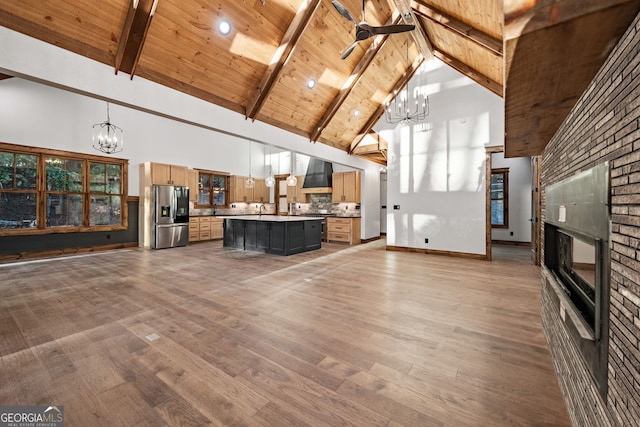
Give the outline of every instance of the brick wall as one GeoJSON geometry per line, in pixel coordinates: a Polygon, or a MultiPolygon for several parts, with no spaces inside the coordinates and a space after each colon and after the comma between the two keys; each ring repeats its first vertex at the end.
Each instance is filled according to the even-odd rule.
{"type": "Polygon", "coordinates": [[[569,337],[558,314],[550,301],[550,288],[542,286],[542,322],[559,380],[572,421],[575,426],[637,426],[640,419],[640,149],[640,16],[639,14],[605,64],[543,153],[541,165],[543,216],[544,221],[544,188],[549,185],[608,160],[611,162],[611,261],[609,335],[608,390],[606,401],[601,398],[573,342],[569,337]]]}

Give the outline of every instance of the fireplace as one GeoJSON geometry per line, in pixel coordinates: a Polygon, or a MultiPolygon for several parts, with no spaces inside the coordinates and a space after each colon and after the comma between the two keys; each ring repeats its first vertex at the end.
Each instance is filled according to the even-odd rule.
{"type": "Polygon", "coordinates": [[[602,396],[606,396],[607,386],[609,291],[609,259],[610,214],[609,165],[607,162],[546,188],[546,214],[544,228],[544,252],[543,285],[552,289],[558,311],[566,329],[588,369],[602,396]]]}

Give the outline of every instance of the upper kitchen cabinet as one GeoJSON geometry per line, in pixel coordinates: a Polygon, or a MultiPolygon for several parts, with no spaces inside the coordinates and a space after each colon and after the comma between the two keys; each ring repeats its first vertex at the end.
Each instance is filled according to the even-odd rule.
{"type": "Polygon", "coordinates": [[[360,203],[361,186],[360,185],[360,171],[352,171],[350,172],[337,172],[332,174],[333,187],[332,202],[337,203],[343,202],[360,203]]]}
{"type": "Polygon", "coordinates": [[[197,202],[198,195],[199,189],[199,180],[198,171],[192,169],[188,169],[187,174],[187,182],[189,189],[189,201],[195,203],[197,202]]]}
{"type": "Polygon", "coordinates": [[[296,176],[297,182],[296,186],[287,186],[287,203],[308,203],[308,197],[306,193],[302,190],[305,176],[296,176]]]}
{"type": "Polygon", "coordinates": [[[150,184],[158,184],[182,186],[188,186],[188,169],[186,166],[182,166],[158,163],[148,162],[143,165],[146,175],[147,171],[150,175],[150,184]]]}
{"type": "Polygon", "coordinates": [[[254,188],[245,188],[245,181],[248,177],[234,175],[230,176],[229,185],[229,189],[230,203],[249,203],[253,202],[254,198],[254,188]]]}
{"type": "Polygon", "coordinates": [[[266,186],[265,179],[255,178],[255,185],[253,189],[253,202],[260,203],[269,203],[269,188],[266,186]]]}

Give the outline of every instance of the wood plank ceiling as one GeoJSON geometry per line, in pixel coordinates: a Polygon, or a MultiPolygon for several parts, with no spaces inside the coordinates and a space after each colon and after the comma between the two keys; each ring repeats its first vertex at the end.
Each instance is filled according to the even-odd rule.
{"type": "MultiPolygon", "coordinates": [[[[398,23],[416,24],[416,29],[409,33],[373,37],[358,43],[352,54],[343,61],[339,56],[355,39],[354,26],[336,11],[330,0],[137,0],[102,0],[99,7],[91,0],[25,0],[0,2],[0,25],[109,65],[133,78],[144,78],[200,98],[245,115],[250,120],[259,120],[385,165],[387,145],[371,129],[383,115],[385,103],[402,88],[424,59],[434,56],[505,99],[506,154],[512,156],[539,154],[640,8],[640,0],[473,0],[366,0],[365,7],[366,20],[371,26],[398,23]],[[233,26],[230,34],[224,37],[216,27],[223,18],[233,26]],[[306,86],[310,78],[318,82],[312,90],[306,86]]],[[[340,0],[359,22],[362,5],[361,0],[340,0]]]]}

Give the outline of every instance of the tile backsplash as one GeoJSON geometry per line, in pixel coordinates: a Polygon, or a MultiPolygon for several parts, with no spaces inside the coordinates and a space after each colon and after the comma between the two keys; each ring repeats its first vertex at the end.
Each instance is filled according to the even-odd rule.
{"type": "Polygon", "coordinates": [[[299,203],[295,204],[294,215],[321,214],[330,214],[339,216],[360,217],[360,204],[356,203],[332,203],[332,194],[310,194],[310,203],[299,203]]]}
{"type": "MultiPolygon", "coordinates": [[[[296,215],[321,214],[330,214],[339,216],[354,217],[360,217],[360,204],[356,203],[332,203],[332,198],[331,194],[310,194],[309,203],[297,203],[293,204],[291,214],[296,215]]],[[[265,205],[261,212],[264,214],[276,214],[276,205],[273,203],[234,203],[228,208],[216,208],[216,215],[250,215],[259,214],[260,205],[265,205]]],[[[190,216],[202,216],[213,215],[213,208],[201,209],[195,209],[193,203],[190,203],[190,216]]]]}

